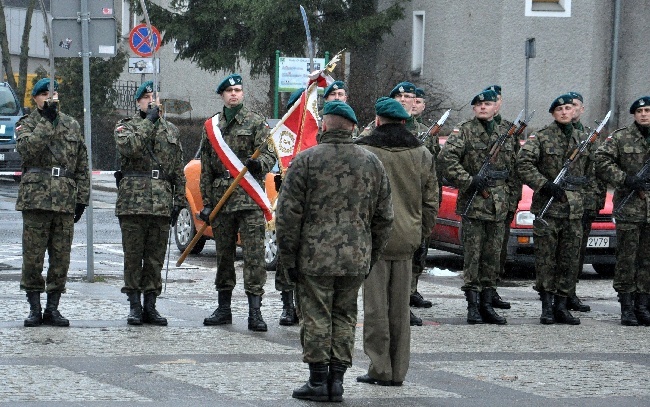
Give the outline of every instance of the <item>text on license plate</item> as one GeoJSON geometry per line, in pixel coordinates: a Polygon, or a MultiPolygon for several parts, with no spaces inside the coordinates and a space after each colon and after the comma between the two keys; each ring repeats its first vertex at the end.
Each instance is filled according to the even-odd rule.
{"type": "Polygon", "coordinates": [[[609,237],[588,237],[587,247],[597,248],[608,247],[609,247],[609,237]]]}

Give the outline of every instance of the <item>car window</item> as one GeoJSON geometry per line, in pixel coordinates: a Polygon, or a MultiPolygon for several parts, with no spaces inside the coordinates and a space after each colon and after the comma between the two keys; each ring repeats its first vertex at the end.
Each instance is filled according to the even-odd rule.
{"type": "Polygon", "coordinates": [[[8,87],[4,86],[0,86],[0,115],[5,115],[14,116],[19,114],[19,107],[17,103],[16,98],[13,93],[8,87]]]}

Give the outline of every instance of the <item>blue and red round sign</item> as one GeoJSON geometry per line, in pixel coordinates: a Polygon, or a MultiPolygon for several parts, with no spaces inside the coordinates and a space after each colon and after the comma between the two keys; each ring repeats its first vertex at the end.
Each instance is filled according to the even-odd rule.
{"type": "MultiPolygon", "coordinates": [[[[151,57],[153,53],[149,38],[149,30],[146,24],[139,24],[130,31],[129,46],[135,54],[141,57],[151,57]]],[[[161,37],[160,33],[156,27],[152,26],[153,35],[152,36],[152,41],[157,52],[160,47],[161,37]]]]}

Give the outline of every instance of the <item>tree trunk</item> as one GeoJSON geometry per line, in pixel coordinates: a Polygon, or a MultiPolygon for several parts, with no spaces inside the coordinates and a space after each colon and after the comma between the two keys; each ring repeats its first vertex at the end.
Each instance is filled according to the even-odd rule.
{"type": "MultiPolygon", "coordinates": [[[[26,12],[25,23],[22,37],[19,67],[19,78],[18,85],[15,89],[21,104],[24,103],[27,81],[27,74],[29,55],[29,40],[31,29],[31,22],[35,6],[36,0],[30,0],[26,12]]],[[[50,52],[54,52],[51,49],[50,52]]]]}
{"type": "Polygon", "coordinates": [[[12,88],[16,89],[16,83],[14,77],[9,50],[9,46],[8,42],[5,12],[3,3],[0,0],[0,45],[2,52],[2,64],[4,68],[7,77],[7,81],[12,88]]]}

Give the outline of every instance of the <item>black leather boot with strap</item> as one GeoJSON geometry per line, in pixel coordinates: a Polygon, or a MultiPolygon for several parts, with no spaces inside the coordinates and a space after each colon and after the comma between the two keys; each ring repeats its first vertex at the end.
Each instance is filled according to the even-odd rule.
{"type": "Polygon", "coordinates": [[[230,324],[232,324],[232,316],[231,305],[232,291],[226,290],[228,291],[218,291],[218,308],[207,318],[205,318],[203,324],[207,326],[230,324]]]}
{"type": "Polygon", "coordinates": [[[621,324],[625,326],[638,326],[639,323],[635,315],[634,308],[633,293],[622,293],[621,291],[618,295],[621,306],[621,324]]]}
{"type": "Polygon", "coordinates": [[[326,402],[329,401],[328,382],[328,364],[322,363],[309,363],[310,376],[308,381],[304,385],[299,388],[294,390],[292,396],[294,398],[315,401],[322,401],[326,402]]]}
{"type": "Polygon", "coordinates": [[[540,317],[540,323],[546,325],[556,323],[553,314],[553,293],[545,291],[542,292],[540,292],[540,296],[542,303],[542,313],[540,317]]]}
{"type": "Polygon", "coordinates": [[[144,323],[161,326],[167,326],[167,319],[161,316],[156,309],[156,292],[146,292],[144,295],[143,316],[142,321],[144,323]]]}
{"type": "Polygon", "coordinates": [[[480,313],[482,320],[486,323],[502,325],[507,324],[507,320],[503,317],[499,315],[494,311],[493,305],[493,300],[495,289],[491,288],[486,288],[481,291],[480,296],[480,313]]]}
{"type": "Polygon", "coordinates": [[[342,396],[344,392],[343,383],[345,373],[347,369],[347,365],[343,364],[342,362],[336,361],[331,361],[329,366],[328,385],[329,401],[336,402],[340,402],[343,400],[342,396]]]}
{"type": "Polygon", "coordinates": [[[46,325],[62,327],[69,327],[69,320],[63,317],[58,310],[59,301],[61,296],[61,292],[48,292],[47,295],[46,307],[43,313],[43,325],[46,325]]]}
{"type": "Polygon", "coordinates": [[[648,309],[649,299],[649,295],[644,293],[636,293],[634,304],[634,313],[639,324],[646,326],[650,326],[650,312],[648,309]]]}
{"type": "Polygon", "coordinates": [[[248,329],[252,331],[261,332],[267,332],[267,325],[263,319],[261,312],[261,308],[262,296],[256,295],[248,294],[249,309],[248,324],[248,329]]]}
{"type": "Polygon", "coordinates": [[[42,310],[40,300],[40,292],[34,291],[30,291],[26,293],[27,300],[30,306],[30,311],[28,317],[24,321],[24,327],[34,327],[42,325],[42,310]]]}
{"type": "Polygon", "coordinates": [[[554,298],[553,313],[555,321],[560,324],[579,325],[580,323],[580,319],[572,315],[567,308],[567,297],[563,296],[555,295],[554,298]]]}
{"type": "Polygon", "coordinates": [[[143,309],[141,301],[141,292],[130,292],[126,294],[130,304],[130,312],[127,318],[127,325],[143,325],[143,309]]]}
{"type": "Polygon", "coordinates": [[[298,319],[294,303],[294,296],[292,290],[291,290],[281,292],[281,297],[283,304],[283,310],[279,320],[279,324],[283,326],[289,326],[294,325],[298,323],[298,319]]]}
{"type": "Polygon", "coordinates": [[[483,324],[484,322],[479,311],[479,292],[470,290],[466,290],[465,293],[468,305],[467,306],[468,313],[467,314],[467,324],[483,324]]]}

